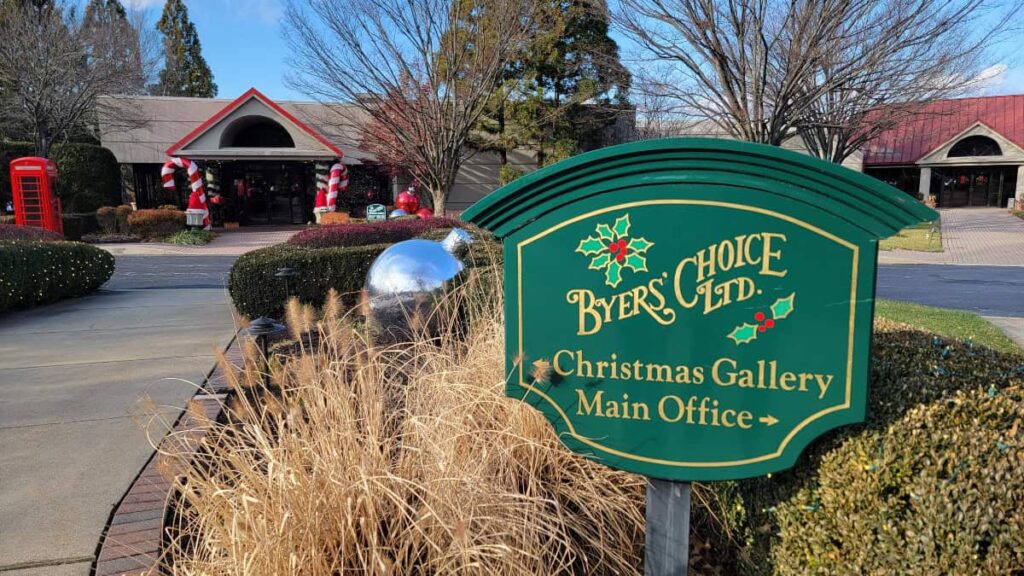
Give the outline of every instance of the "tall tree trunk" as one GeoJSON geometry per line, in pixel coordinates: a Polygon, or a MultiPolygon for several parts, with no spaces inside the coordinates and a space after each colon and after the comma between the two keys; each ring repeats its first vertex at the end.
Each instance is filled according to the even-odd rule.
{"type": "Polygon", "coordinates": [[[500,165],[504,166],[508,163],[507,148],[505,137],[506,126],[505,119],[505,103],[503,98],[499,105],[498,116],[499,152],[500,165]]]}

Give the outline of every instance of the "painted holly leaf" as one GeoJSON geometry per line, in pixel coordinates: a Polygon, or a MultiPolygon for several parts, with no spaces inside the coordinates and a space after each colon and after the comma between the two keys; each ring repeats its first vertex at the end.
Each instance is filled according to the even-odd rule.
{"type": "Polygon", "coordinates": [[[610,253],[606,252],[597,256],[592,259],[588,268],[594,270],[599,270],[603,269],[608,266],[612,258],[610,253]]]}
{"type": "Polygon", "coordinates": [[[616,220],[613,226],[613,229],[616,239],[626,237],[630,228],[630,220],[628,214],[625,214],[616,220]]]}
{"type": "Polygon", "coordinates": [[[794,309],[794,302],[795,292],[786,297],[778,299],[771,305],[770,309],[773,319],[777,320],[786,318],[794,309]]]}
{"type": "Polygon", "coordinates": [[[610,286],[614,288],[620,283],[622,279],[621,275],[622,265],[616,261],[611,261],[606,270],[606,283],[610,286]]]}
{"type": "Polygon", "coordinates": [[[628,255],[624,258],[623,267],[628,268],[635,272],[644,272],[648,271],[646,264],[646,258],[639,254],[634,253],[628,255]]]}
{"type": "Polygon", "coordinates": [[[601,239],[606,241],[610,241],[615,239],[614,233],[611,227],[606,224],[602,223],[597,225],[596,230],[597,233],[601,239]]]}
{"type": "Polygon", "coordinates": [[[581,240],[579,245],[575,251],[589,256],[601,253],[603,251],[607,250],[606,246],[599,237],[591,237],[581,240]]]}
{"type": "Polygon", "coordinates": [[[737,327],[727,336],[730,338],[738,345],[751,342],[757,338],[758,332],[758,326],[755,324],[745,323],[737,327]]]}
{"type": "Polygon", "coordinates": [[[634,238],[629,241],[627,248],[629,251],[643,253],[647,251],[648,249],[654,245],[654,243],[648,241],[644,238],[638,238],[634,238]]]}

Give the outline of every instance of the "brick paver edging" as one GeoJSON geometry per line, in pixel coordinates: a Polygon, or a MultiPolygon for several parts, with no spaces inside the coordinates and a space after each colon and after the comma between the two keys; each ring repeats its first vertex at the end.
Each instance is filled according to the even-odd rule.
{"type": "MultiPolygon", "coordinates": [[[[166,514],[171,500],[172,483],[161,474],[162,450],[156,450],[115,508],[101,537],[91,573],[95,576],[153,576],[159,573],[157,566],[160,560],[166,514]]],[[[217,362],[207,375],[203,385],[190,400],[176,422],[172,432],[161,441],[160,448],[166,448],[168,442],[184,440],[195,449],[206,432],[203,424],[218,420],[226,395],[227,387],[221,366],[217,362]]],[[[242,352],[236,336],[225,350],[226,359],[233,364],[240,364],[242,352]]]]}

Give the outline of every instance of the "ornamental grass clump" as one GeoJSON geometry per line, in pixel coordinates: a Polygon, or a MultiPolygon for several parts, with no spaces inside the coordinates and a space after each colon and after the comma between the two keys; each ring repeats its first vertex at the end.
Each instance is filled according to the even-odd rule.
{"type": "Polygon", "coordinates": [[[341,313],[342,303],[334,292],[318,315],[295,300],[286,308],[292,340],[271,346],[269,385],[262,385],[261,362],[250,345],[244,365],[229,371],[234,397],[227,403],[227,422],[213,425],[196,459],[187,452],[168,454],[164,474],[177,478],[182,497],[168,554],[169,571],[174,574],[378,575],[479,574],[638,574],[642,572],[644,478],[601,466],[565,450],[543,416],[522,403],[504,397],[503,327],[499,298],[468,297],[474,277],[440,308],[464,311],[459,320],[442,313],[438,324],[448,327],[435,336],[420,335],[409,343],[383,347],[369,345],[366,331],[341,313]]]}
{"type": "Polygon", "coordinates": [[[339,315],[341,304],[333,295],[322,317],[314,318],[298,304],[289,306],[292,331],[313,330],[285,355],[272,356],[270,384],[263,387],[254,355],[229,376],[236,393],[228,405],[228,423],[214,424],[199,458],[171,453],[164,473],[179,479],[181,497],[176,534],[169,551],[170,571],[176,574],[513,574],[633,574],[642,571],[644,478],[607,469],[566,451],[540,413],[503,396],[503,328],[496,308],[477,308],[468,322],[463,339],[445,335],[382,348],[369,345],[363,331],[339,315]]]}

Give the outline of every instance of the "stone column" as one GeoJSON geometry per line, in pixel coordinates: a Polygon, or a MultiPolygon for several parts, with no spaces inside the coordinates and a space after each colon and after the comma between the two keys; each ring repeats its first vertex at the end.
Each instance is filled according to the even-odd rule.
{"type": "Polygon", "coordinates": [[[1024,165],[1018,166],[1015,194],[1016,203],[1015,208],[1018,210],[1024,210],[1024,165]]]}
{"type": "Polygon", "coordinates": [[[931,167],[922,167],[920,170],[920,175],[918,195],[920,200],[924,202],[931,193],[931,167]]]}

